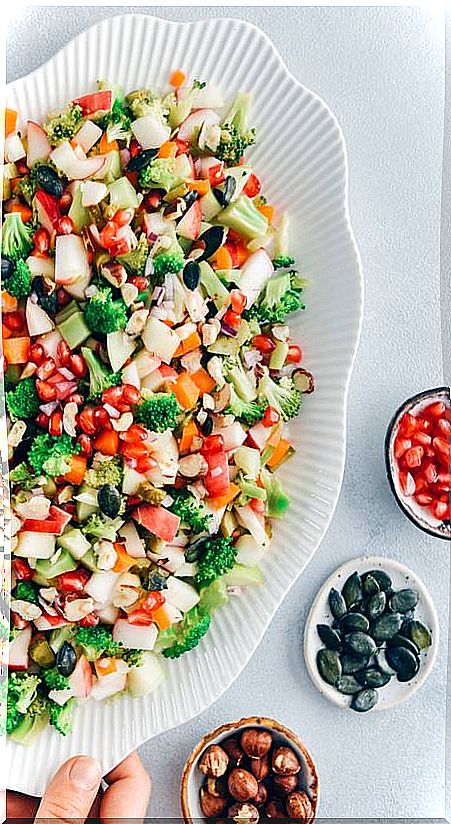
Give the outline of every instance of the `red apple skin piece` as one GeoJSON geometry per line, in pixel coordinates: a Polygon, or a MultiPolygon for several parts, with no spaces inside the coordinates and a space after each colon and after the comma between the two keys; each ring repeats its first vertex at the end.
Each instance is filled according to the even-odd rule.
{"type": "Polygon", "coordinates": [[[30,169],[34,163],[39,160],[46,160],[49,156],[51,151],[51,147],[44,129],[37,123],[35,121],[29,120],[27,124],[27,165],[30,169]]]}
{"type": "Polygon", "coordinates": [[[175,538],[180,522],[180,518],[176,515],[163,507],[145,503],[140,505],[133,511],[132,515],[138,523],[142,525],[155,535],[165,541],[170,542],[175,538]]]}
{"type": "Polygon", "coordinates": [[[199,202],[195,201],[178,223],[177,228],[177,233],[186,239],[195,240],[199,237],[202,220],[202,214],[199,202]]]}
{"type": "Polygon", "coordinates": [[[30,626],[28,626],[19,632],[11,642],[9,646],[9,655],[8,666],[10,670],[19,671],[26,671],[28,664],[28,650],[32,635],[32,631],[30,626]]]}

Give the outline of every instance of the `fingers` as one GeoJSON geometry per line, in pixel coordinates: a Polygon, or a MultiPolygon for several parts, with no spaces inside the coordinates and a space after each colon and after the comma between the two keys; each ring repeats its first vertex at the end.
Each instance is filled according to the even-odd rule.
{"type": "Polygon", "coordinates": [[[34,820],[40,802],[40,798],[28,796],[20,793],[7,791],[6,798],[6,808],[7,820],[14,819],[27,819],[34,820]]]}
{"type": "Polygon", "coordinates": [[[104,778],[109,786],[102,799],[100,809],[101,820],[106,821],[110,819],[128,819],[141,820],[145,817],[151,793],[151,781],[147,772],[144,768],[137,753],[132,753],[104,778]]]}
{"type": "Polygon", "coordinates": [[[73,819],[85,820],[96,797],[101,781],[101,771],[99,763],[94,759],[83,756],[77,756],[64,763],[51,780],[39,807],[36,818],[41,819],[56,818],[63,822],[74,824],[73,819]]]}

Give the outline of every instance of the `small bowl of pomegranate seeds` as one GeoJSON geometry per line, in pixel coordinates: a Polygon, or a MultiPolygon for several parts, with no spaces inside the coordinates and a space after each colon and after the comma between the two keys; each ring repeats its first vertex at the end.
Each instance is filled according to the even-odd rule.
{"type": "Polygon", "coordinates": [[[431,535],[451,541],[451,414],[450,389],[444,386],[419,393],[402,404],[393,417],[387,431],[385,450],[387,474],[391,488],[400,507],[415,525],[431,535]]]}

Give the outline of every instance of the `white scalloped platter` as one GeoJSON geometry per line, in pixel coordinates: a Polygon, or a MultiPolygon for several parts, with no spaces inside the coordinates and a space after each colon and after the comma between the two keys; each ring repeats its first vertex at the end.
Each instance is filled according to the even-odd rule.
{"type": "Polygon", "coordinates": [[[315,374],[316,391],[305,399],[303,411],[290,432],[298,451],[295,458],[283,467],[281,475],[293,499],[287,517],[276,527],[273,544],[263,563],[264,589],[252,588],[217,613],[208,636],[195,651],[167,665],[167,678],[160,690],[148,698],[134,699],[124,696],[104,705],[90,700],[77,711],[74,733],[64,739],[49,728],[30,749],[8,742],[8,787],[39,796],[58,764],[80,751],[98,758],[106,772],[143,741],[188,720],[204,710],[230,686],[255,651],[278,606],[317,549],[331,519],[338,498],[344,466],[347,390],[361,326],[363,288],[359,257],[349,221],[347,202],[347,160],[342,132],[328,107],[290,74],[267,36],[247,22],[230,19],[204,20],[191,24],[175,23],[143,15],[125,15],[106,20],[75,39],[44,66],[7,87],[7,105],[19,110],[22,119],[42,119],[48,111],[65,105],[67,101],[95,88],[96,80],[103,77],[130,90],[142,86],[165,88],[172,69],[181,67],[187,75],[218,84],[231,99],[238,90],[253,92],[253,122],[257,128],[257,145],[252,150],[252,161],[278,214],[287,209],[291,217],[293,253],[311,284],[305,292],[306,311],[292,324],[293,336],[303,347],[305,366],[315,374]]]}

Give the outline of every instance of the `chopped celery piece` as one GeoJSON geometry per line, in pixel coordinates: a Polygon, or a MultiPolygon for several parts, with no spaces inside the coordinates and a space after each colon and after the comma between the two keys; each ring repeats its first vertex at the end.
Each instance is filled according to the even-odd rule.
{"type": "Polygon", "coordinates": [[[136,191],[126,176],[120,178],[109,184],[110,205],[115,211],[129,208],[134,209],[139,206],[140,200],[136,191]]]}
{"type": "Polygon", "coordinates": [[[91,331],[86,324],[84,320],[84,316],[82,312],[76,311],[60,323],[58,323],[58,329],[72,351],[79,346],[91,335],[91,331]]]}
{"type": "Polygon", "coordinates": [[[82,229],[91,222],[89,212],[82,204],[82,186],[80,182],[77,182],[73,196],[72,202],[69,210],[68,215],[72,220],[75,228],[77,232],[81,232],[82,229]]]}
{"type": "Polygon", "coordinates": [[[252,566],[247,567],[237,564],[232,570],[224,576],[224,580],[227,586],[239,586],[258,585],[264,582],[264,578],[262,572],[258,567],[252,566]]]}
{"type": "Polygon", "coordinates": [[[218,214],[216,219],[219,223],[228,227],[251,239],[265,235],[268,229],[268,220],[258,209],[250,198],[243,194],[238,199],[230,204],[218,214]]]}
{"type": "Polygon", "coordinates": [[[285,363],[288,353],[289,349],[289,345],[287,342],[278,340],[275,348],[272,352],[270,357],[269,366],[270,369],[278,370],[282,369],[285,363]]]}
{"type": "Polygon", "coordinates": [[[230,295],[228,289],[224,286],[210,265],[205,261],[200,262],[201,278],[201,283],[206,293],[214,302],[218,309],[220,309],[230,301],[230,295]]]}

